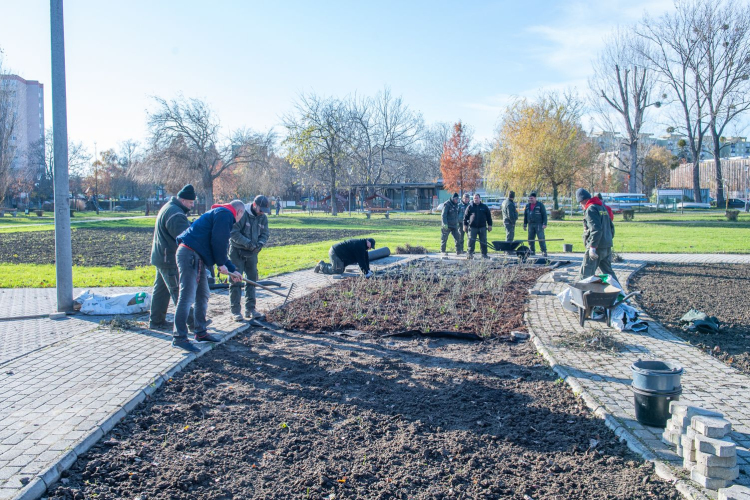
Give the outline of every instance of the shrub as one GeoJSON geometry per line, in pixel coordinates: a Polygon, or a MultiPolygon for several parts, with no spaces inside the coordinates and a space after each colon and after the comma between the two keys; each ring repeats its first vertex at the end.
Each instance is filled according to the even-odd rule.
{"type": "Polygon", "coordinates": [[[634,210],[630,209],[626,210],[622,211],[623,220],[626,221],[630,221],[634,220],[634,210]]]}
{"type": "Polygon", "coordinates": [[[726,210],[725,215],[727,220],[730,221],[738,221],[739,210],[733,209],[731,210],[726,210]]]}
{"type": "Polygon", "coordinates": [[[555,220],[564,220],[565,215],[565,211],[563,210],[556,210],[552,209],[554,210],[550,210],[549,217],[550,219],[555,220]]]}
{"type": "Polygon", "coordinates": [[[36,214],[38,217],[42,217],[44,213],[44,211],[42,210],[36,210],[36,214]]]}
{"type": "Polygon", "coordinates": [[[413,246],[407,243],[403,246],[397,246],[396,250],[396,254],[426,254],[427,252],[426,248],[422,246],[413,246]]]}

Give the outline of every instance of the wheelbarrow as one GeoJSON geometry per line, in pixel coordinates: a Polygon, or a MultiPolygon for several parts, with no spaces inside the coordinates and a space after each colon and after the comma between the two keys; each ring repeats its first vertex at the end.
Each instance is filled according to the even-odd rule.
{"type": "Polygon", "coordinates": [[[626,295],[619,301],[618,297],[622,292],[619,288],[605,283],[582,283],[580,282],[570,285],[571,299],[571,303],[578,307],[579,313],[579,322],[580,326],[584,326],[585,320],[590,319],[592,311],[594,307],[602,307],[605,311],[606,323],[609,328],[611,325],[612,313],[616,307],[635,295],[641,295],[639,291],[632,292],[626,295]]]}
{"type": "MultiPolygon", "coordinates": [[[[524,262],[530,254],[530,250],[528,246],[522,244],[533,240],[514,240],[515,241],[492,241],[491,243],[496,251],[508,253],[513,253],[524,262]]],[[[565,241],[562,239],[544,239],[542,240],[534,240],[535,241],[565,241]]]]}

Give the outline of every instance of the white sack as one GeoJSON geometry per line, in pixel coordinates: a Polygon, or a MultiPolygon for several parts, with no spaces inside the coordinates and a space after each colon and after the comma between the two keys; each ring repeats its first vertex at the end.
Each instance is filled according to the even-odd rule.
{"type": "Polygon", "coordinates": [[[142,313],[150,310],[151,298],[151,294],[147,292],[127,293],[109,296],[94,293],[90,290],[86,290],[74,299],[75,304],[80,306],[80,312],[89,315],[125,315],[142,313]]]}

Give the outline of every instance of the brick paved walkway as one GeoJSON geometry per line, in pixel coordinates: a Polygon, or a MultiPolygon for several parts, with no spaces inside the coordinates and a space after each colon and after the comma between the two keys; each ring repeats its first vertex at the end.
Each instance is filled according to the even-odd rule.
{"type": "MultiPolygon", "coordinates": [[[[121,331],[98,325],[103,316],[90,317],[75,315],[57,321],[46,318],[0,321],[0,498],[39,498],[64,470],[129,412],[173,374],[192,360],[196,356],[170,347],[171,336],[143,329],[121,331]]],[[[0,318],[49,313],[54,310],[55,289],[2,289],[0,293],[0,318]]],[[[209,304],[210,331],[230,337],[248,327],[233,321],[229,312],[227,290],[212,294],[209,304]]],[[[295,282],[293,297],[299,297],[326,286],[340,278],[315,274],[307,270],[272,278],[288,290],[290,283],[295,282]]],[[[261,290],[258,294],[258,310],[267,311],[281,304],[283,298],[261,290]]],[[[375,269],[402,264],[419,256],[394,256],[372,263],[375,269]]],[[[140,289],[108,289],[118,293],[140,289]]],[[[133,319],[147,321],[148,314],[133,319]]],[[[202,354],[212,348],[204,344],[202,354]]]]}
{"type": "MultiPolygon", "coordinates": [[[[738,462],[743,472],[738,482],[750,486],[750,377],[708,355],[670,333],[667,329],[644,315],[649,322],[649,331],[644,333],[621,332],[607,328],[605,323],[587,321],[584,328],[579,326],[577,314],[565,311],[555,295],[566,287],[566,282],[554,282],[551,273],[541,277],[534,288],[542,295],[531,295],[526,319],[536,345],[562,378],[583,398],[589,407],[606,420],[609,426],[615,428],[618,435],[628,440],[629,445],[648,459],[660,461],[661,471],[680,476],[682,459],[660,440],[662,430],[641,425],[635,419],[633,395],[630,389],[631,375],[630,365],[639,358],[675,361],[685,368],[682,378],[683,393],[681,400],[722,412],[732,423],[734,431],[730,436],[738,445],[738,462]],[[596,351],[585,351],[564,347],[558,343],[568,334],[604,329],[625,347],[623,352],[613,354],[596,351]]],[[[677,255],[625,254],[626,262],[613,266],[623,286],[632,273],[648,262],[691,263],[750,263],[750,256],[732,255],[677,255]]],[[[685,493],[692,489],[695,483],[678,481],[678,487],[685,493]]],[[[568,268],[568,283],[574,280],[578,269],[577,265],[568,268]]],[[[581,263],[580,255],[559,254],[577,264],[581,263]]],[[[687,495],[700,499],[703,492],[694,491],[687,495]]]]}

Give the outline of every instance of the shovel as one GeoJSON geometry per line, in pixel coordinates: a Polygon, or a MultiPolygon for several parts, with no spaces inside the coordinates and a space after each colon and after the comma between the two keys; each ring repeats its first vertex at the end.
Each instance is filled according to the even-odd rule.
{"type": "MultiPolygon", "coordinates": [[[[243,277],[242,281],[251,285],[252,286],[258,287],[277,295],[285,298],[285,299],[281,307],[283,307],[292,293],[294,288],[294,283],[292,283],[287,294],[286,295],[270,288],[257,282],[247,279],[243,277]]],[[[220,272],[220,274],[225,274],[230,277],[232,276],[226,273],[220,272]]]]}

